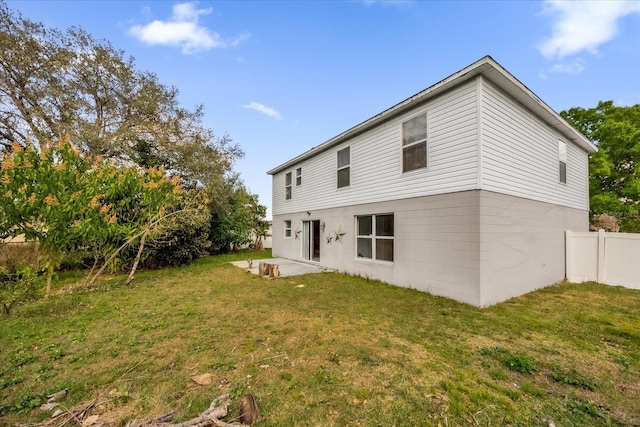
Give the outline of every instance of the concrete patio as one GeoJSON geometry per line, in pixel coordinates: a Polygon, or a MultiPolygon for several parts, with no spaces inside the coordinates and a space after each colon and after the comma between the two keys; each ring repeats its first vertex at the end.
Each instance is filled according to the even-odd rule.
{"type": "Polygon", "coordinates": [[[252,260],[252,265],[250,269],[248,260],[231,262],[234,265],[244,269],[254,274],[259,274],[258,268],[260,263],[278,264],[279,268],[280,277],[294,276],[299,275],[318,273],[329,271],[334,271],[315,264],[301,262],[280,258],[270,258],[266,259],[258,259],[252,260]]]}

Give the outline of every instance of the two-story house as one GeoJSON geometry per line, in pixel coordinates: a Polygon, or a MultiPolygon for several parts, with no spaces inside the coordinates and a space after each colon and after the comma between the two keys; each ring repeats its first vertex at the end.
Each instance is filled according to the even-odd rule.
{"type": "Polygon", "coordinates": [[[478,306],[490,305],[565,279],[564,230],[588,231],[588,155],[597,148],[491,57],[487,56],[441,81],[268,172],[273,178],[273,256],[304,260],[344,272],[375,278],[396,285],[421,290],[478,306]]]}

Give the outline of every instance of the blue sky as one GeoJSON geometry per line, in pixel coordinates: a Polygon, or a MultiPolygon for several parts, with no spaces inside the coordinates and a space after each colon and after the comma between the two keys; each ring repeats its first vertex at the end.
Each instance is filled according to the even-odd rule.
{"type": "Polygon", "coordinates": [[[266,171],[350,128],[489,54],[556,111],[575,107],[594,108],[600,100],[613,100],[616,105],[640,104],[640,1],[561,1],[276,1],[46,1],[7,1],[27,18],[61,29],[79,25],[96,37],[105,39],[135,58],[136,68],[155,72],[163,84],[177,86],[183,106],[205,105],[205,124],[220,136],[226,133],[247,153],[235,166],[250,191],[259,195],[261,203],[271,207],[271,178],[266,171]]]}

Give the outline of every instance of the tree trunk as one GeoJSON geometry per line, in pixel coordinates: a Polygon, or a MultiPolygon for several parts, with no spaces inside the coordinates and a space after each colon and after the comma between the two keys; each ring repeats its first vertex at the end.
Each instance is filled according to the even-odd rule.
{"type": "Polygon", "coordinates": [[[271,264],[269,270],[269,276],[272,277],[278,277],[280,276],[279,269],[279,265],[277,264],[271,264]]]}
{"type": "Polygon", "coordinates": [[[87,276],[84,281],[84,285],[87,286],[88,284],[89,279],[92,275],[99,262],[99,258],[97,254],[94,254],[94,262],[87,276]]]}
{"type": "Polygon", "coordinates": [[[47,278],[45,294],[45,299],[49,297],[51,292],[52,277],[54,272],[53,264],[50,262],[47,269],[47,278]]]}
{"type": "Polygon", "coordinates": [[[135,273],[141,257],[144,247],[146,238],[151,230],[147,228],[141,238],[138,251],[133,265],[129,275],[125,283],[125,285],[129,285],[130,283],[134,278],[135,273]]]}

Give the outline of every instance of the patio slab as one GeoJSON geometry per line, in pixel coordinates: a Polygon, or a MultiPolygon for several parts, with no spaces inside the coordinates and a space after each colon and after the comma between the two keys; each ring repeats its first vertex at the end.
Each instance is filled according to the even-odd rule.
{"type": "Polygon", "coordinates": [[[270,258],[266,259],[260,259],[252,260],[252,266],[250,269],[249,266],[248,261],[236,261],[231,264],[244,269],[254,274],[259,274],[258,267],[261,262],[272,264],[277,264],[279,268],[280,277],[294,276],[298,275],[318,273],[329,271],[333,271],[333,270],[322,267],[316,264],[307,263],[290,260],[282,258],[270,258]]]}

